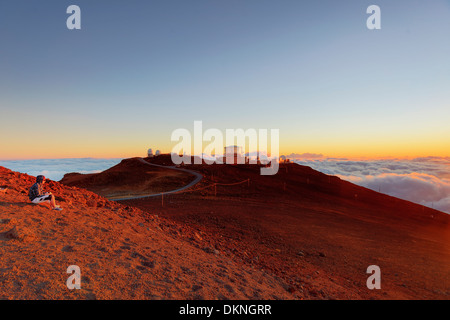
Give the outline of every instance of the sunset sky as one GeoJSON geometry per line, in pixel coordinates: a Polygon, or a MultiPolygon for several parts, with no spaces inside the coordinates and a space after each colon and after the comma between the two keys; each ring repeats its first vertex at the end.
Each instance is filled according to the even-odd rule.
{"type": "Polygon", "coordinates": [[[107,157],[119,158],[144,155],[149,147],[169,153],[174,144],[170,140],[171,132],[178,128],[193,129],[194,120],[202,120],[205,128],[280,129],[280,152],[284,154],[309,152],[335,157],[389,157],[450,156],[450,0],[414,1],[320,1],[276,0],[90,1],[0,1],[0,159],[107,157]],[[66,27],[66,8],[73,4],[80,5],[82,13],[82,30],[69,31],[66,27]],[[381,30],[368,30],[366,9],[371,3],[381,6],[381,30]]]}

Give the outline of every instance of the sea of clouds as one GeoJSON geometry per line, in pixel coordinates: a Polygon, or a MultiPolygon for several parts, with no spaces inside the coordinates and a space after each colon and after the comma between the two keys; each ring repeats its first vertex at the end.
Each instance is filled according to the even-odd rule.
{"type": "MultiPolygon", "coordinates": [[[[329,158],[319,154],[307,154],[291,154],[285,156],[299,164],[307,166],[324,173],[338,176],[343,179],[370,189],[437,209],[450,214],[450,157],[426,157],[409,160],[401,159],[369,160],[354,160],[342,158],[329,158]]],[[[0,165],[9,169],[35,176],[43,175],[52,180],[57,181],[61,180],[66,173],[74,172],[83,173],[97,173],[105,170],[119,163],[123,159],[104,159],[85,158],[81,159],[54,159],[32,160],[10,160],[0,161],[0,165]]]]}
{"type": "Polygon", "coordinates": [[[285,156],[299,164],[307,166],[326,174],[335,175],[343,179],[370,189],[437,209],[450,214],[450,157],[426,157],[409,160],[401,159],[369,160],[356,160],[347,159],[327,158],[322,155],[312,154],[292,154],[285,156]]]}
{"type": "Polygon", "coordinates": [[[76,159],[51,159],[29,160],[10,160],[0,161],[0,166],[2,166],[12,170],[28,174],[33,176],[42,175],[49,179],[56,181],[61,180],[66,173],[76,172],[85,174],[90,173],[97,173],[105,170],[119,163],[123,159],[105,159],[83,158],[76,159]]]}

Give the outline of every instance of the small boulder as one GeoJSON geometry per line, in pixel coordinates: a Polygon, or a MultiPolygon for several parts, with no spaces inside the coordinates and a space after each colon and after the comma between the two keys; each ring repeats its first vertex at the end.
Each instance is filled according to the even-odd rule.
{"type": "Polygon", "coordinates": [[[203,240],[201,236],[196,232],[195,231],[194,235],[197,240],[202,241],[203,240]]]}
{"type": "Polygon", "coordinates": [[[29,229],[24,227],[14,226],[13,228],[5,232],[0,234],[0,238],[16,240],[24,242],[28,242],[32,241],[37,237],[29,229]]]}
{"type": "Polygon", "coordinates": [[[88,200],[86,203],[87,206],[90,207],[96,208],[97,206],[97,201],[93,200],[88,200]]]}
{"type": "Polygon", "coordinates": [[[64,252],[73,252],[74,250],[74,248],[72,246],[68,245],[67,245],[63,247],[61,251],[64,252]]]}

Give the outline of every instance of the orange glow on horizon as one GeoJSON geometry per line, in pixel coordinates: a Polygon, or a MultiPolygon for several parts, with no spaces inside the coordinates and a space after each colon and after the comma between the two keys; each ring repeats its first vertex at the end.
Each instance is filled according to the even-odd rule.
{"type": "MultiPolygon", "coordinates": [[[[366,160],[377,159],[388,159],[392,158],[409,159],[432,156],[441,157],[449,157],[450,153],[447,149],[439,148],[439,146],[428,145],[427,148],[408,148],[407,146],[402,148],[396,148],[395,146],[387,147],[381,150],[378,148],[355,148],[340,146],[321,148],[317,146],[313,147],[297,148],[280,147],[280,155],[303,154],[312,154],[321,155],[325,158],[346,158],[366,160]]],[[[70,150],[58,149],[51,151],[39,149],[17,150],[7,150],[10,152],[0,154],[0,160],[16,160],[39,159],[87,158],[119,158],[144,157],[147,152],[148,146],[134,147],[129,146],[122,148],[116,147],[109,149],[92,147],[89,148],[77,149],[70,148],[70,150]]],[[[171,149],[170,146],[165,148],[157,148],[163,153],[170,153],[171,149]]]]}
{"type": "MultiPolygon", "coordinates": [[[[124,136],[93,136],[85,134],[75,138],[68,139],[68,136],[51,136],[42,138],[43,143],[38,144],[26,137],[13,137],[8,140],[0,141],[0,160],[43,159],[74,158],[125,158],[145,156],[148,149],[159,150],[163,153],[170,153],[176,142],[167,141],[167,136],[152,136],[138,139],[134,139],[134,135],[124,136]]],[[[309,153],[314,154],[321,154],[325,157],[361,159],[399,158],[406,159],[431,156],[444,157],[450,157],[450,136],[444,135],[436,136],[419,134],[409,137],[395,137],[376,140],[372,138],[355,136],[329,137],[312,137],[301,139],[292,135],[287,137],[280,136],[280,155],[299,154],[309,153]]],[[[204,142],[203,149],[207,146],[208,142],[204,142]]]]}

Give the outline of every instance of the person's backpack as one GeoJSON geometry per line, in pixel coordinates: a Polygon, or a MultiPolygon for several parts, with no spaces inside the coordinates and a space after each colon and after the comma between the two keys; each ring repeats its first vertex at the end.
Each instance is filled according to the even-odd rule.
{"type": "Polygon", "coordinates": [[[38,188],[35,183],[30,189],[28,195],[30,200],[33,201],[38,195],[36,191],[36,188],[38,188]]]}

